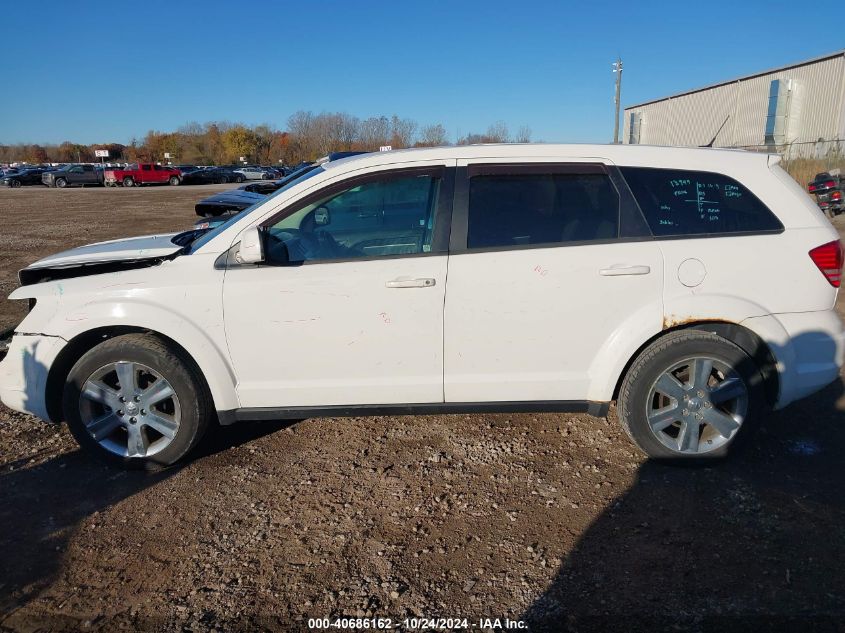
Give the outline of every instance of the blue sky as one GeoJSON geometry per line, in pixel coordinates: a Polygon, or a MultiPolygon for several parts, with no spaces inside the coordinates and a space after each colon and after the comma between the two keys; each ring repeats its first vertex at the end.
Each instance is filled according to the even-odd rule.
{"type": "MultiPolygon", "coordinates": [[[[288,116],[296,110],[345,111],[360,117],[393,113],[425,123],[443,122],[451,140],[502,119],[515,132],[522,124],[532,128],[534,141],[607,142],[613,139],[613,60],[621,53],[624,63],[622,102],[626,105],[842,49],[841,28],[797,28],[790,20],[801,19],[794,2],[626,2],[402,1],[168,1],[114,2],[37,0],[4,3],[0,25],[0,47],[4,60],[0,91],[0,142],[125,142],[152,129],[170,131],[187,122],[221,120],[272,124],[283,129],[288,116]]],[[[813,2],[812,15],[841,15],[841,8],[832,3],[813,2]]]]}

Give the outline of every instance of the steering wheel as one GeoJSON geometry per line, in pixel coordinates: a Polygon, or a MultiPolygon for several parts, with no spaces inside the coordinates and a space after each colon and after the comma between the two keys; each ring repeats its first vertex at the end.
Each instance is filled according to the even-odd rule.
{"type": "MultiPolygon", "coordinates": [[[[329,231],[304,231],[300,229],[285,229],[277,232],[269,231],[268,251],[285,249],[288,256],[286,261],[295,262],[322,259],[332,259],[358,257],[363,255],[361,251],[341,245],[329,231]]],[[[280,261],[284,259],[279,252],[275,258],[280,261]]]]}

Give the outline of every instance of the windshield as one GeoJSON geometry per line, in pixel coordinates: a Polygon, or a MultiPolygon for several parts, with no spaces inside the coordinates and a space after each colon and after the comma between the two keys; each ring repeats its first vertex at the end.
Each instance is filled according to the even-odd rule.
{"type": "Polygon", "coordinates": [[[322,172],[322,169],[316,169],[317,166],[309,166],[295,172],[285,179],[285,184],[276,191],[247,208],[232,216],[223,223],[197,236],[194,242],[189,245],[188,253],[193,252],[207,243],[223,231],[243,217],[258,205],[264,203],[267,199],[272,198],[286,191],[292,187],[322,172]]]}

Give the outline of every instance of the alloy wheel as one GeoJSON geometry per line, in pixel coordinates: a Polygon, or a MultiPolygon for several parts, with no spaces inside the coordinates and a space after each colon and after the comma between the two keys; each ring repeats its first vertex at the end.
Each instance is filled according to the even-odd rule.
{"type": "Polygon", "coordinates": [[[651,387],[646,405],[646,415],[650,431],[663,445],[676,452],[686,454],[703,454],[724,446],[736,435],[747,415],[749,401],[748,388],[738,372],[723,362],[714,358],[701,356],[686,359],[674,365],[660,375],[651,387]]]}
{"type": "Polygon", "coordinates": [[[86,429],[93,439],[110,452],[123,457],[149,457],[163,450],[172,442],[178,431],[181,419],[181,408],[177,394],[170,383],[158,372],[143,364],[130,361],[118,361],[106,365],[93,372],[84,383],[79,399],[79,410],[81,419],[86,429]]]}

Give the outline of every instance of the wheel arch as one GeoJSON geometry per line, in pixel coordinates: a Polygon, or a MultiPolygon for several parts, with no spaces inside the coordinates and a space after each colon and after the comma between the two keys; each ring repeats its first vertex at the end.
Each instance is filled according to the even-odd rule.
{"type": "Polygon", "coordinates": [[[662,330],[644,341],[630,357],[625,364],[616,381],[612,396],[614,400],[618,398],[619,390],[631,366],[638,356],[650,345],[670,333],[685,330],[696,330],[713,333],[733,343],[742,349],[754,362],[759,369],[763,378],[766,402],[773,407],[778,400],[780,389],[780,382],[777,366],[777,361],[769,346],[761,337],[751,330],[737,323],[720,320],[691,320],[662,330]]]}
{"type": "Polygon", "coordinates": [[[187,362],[191,363],[203,382],[203,386],[207,391],[218,410],[228,407],[232,397],[236,397],[233,384],[230,394],[225,393],[218,379],[213,386],[209,381],[207,363],[198,362],[194,354],[183,345],[173,338],[153,329],[130,325],[108,325],[84,331],[71,338],[61,350],[49,368],[45,391],[45,401],[49,418],[54,421],[62,420],[62,393],[68,376],[72,368],[82,356],[102,341],[126,334],[137,333],[148,334],[158,337],[180,354],[187,362]]]}

